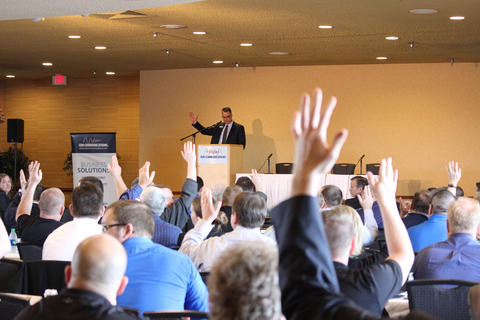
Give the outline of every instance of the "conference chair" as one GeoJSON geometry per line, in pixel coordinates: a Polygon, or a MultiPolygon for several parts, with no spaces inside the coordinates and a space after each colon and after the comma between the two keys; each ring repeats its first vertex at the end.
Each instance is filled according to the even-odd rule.
{"type": "Polygon", "coordinates": [[[293,169],[293,163],[276,163],[276,174],[291,174],[293,169]]]}
{"type": "Polygon", "coordinates": [[[369,163],[371,164],[366,164],[366,169],[367,173],[369,171],[373,173],[371,174],[378,175],[379,173],[380,163],[369,163]]]}
{"type": "Polygon", "coordinates": [[[0,293],[0,318],[6,320],[11,320],[15,318],[21,311],[29,305],[29,298],[19,297],[14,297],[6,294],[0,293]]]}
{"type": "Polygon", "coordinates": [[[42,247],[24,242],[20,242],[16,244],[18,245],[17,246],[20,257],[22,261],[26,261],[41,260],[42,258],[42,247]]]}
{"type": "Polygon", "coordinates": [[[20,261],[5,259],[0,260],[0,292],[22,293],[23,266],[23,263],[20,261]]]}
{"type": "Polygon", "coordinates": [[[356,165],[351,163],[337,163],[333,166],[332,170],[332,174],[352,175],[354,174],[355,169],[356,165]]]}
{"type": "Polygon", "coordinates": [[[181,320],[183,316],[184,317],[197,318],[208,319],[208,313],[204,312],[188,310],[183,310],[181,311],[164,311],[148,312],[144,312],[144,319],[149,319],[154,320],[158,319],[181,320]]]}
{"type": "Polygon", "coordinates": [[[468,293],[471,287],[477,284],[476,282],[446,279],[430,279],[426,280],[420,280],[408,281],[406,285],[408,296],[410,310],[420,310],[440,320],[461,319],[470,319],[469,312],[469,306],[467,302],[468,293]]]}
{"type": "Polygon", "coordinates": [[[71,263],[68,261],[59,261],[38,260],[34,261],[30,261],[24,262],[23,279],[23,288],[22,293],[27,294],[43,296],[45,289],[55,289],[59,292],[66,287],[64,272],[66,266],[71,263]]]}

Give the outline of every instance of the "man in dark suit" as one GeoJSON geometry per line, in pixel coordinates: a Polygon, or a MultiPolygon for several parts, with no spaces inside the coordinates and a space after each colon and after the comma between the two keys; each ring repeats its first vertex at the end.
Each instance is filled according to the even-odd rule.
{"type": "Polygon", "coordinates": [[[206,128],[198,122],[198,115],[192,112],[189,113],[190,118],[192,121],[192,125],[203,134],[212,136],[211,144],[241,144],[245,149],[246,140],[245,135],[245,131],[243,126],[237,123],[233,122],[231,109],[228,107],[224,107],[222,110],[222,116],[223,122],[220,122],[212,126],[206,128]]]}
{"type": "Polygon", "coordinates": [[[349,191],[352,197],[353,198],[346,199],[345,204],[346,205],[351,207],[358,211],[358,210],[362,208],[359,201],[357,197],[357,195],[361,195],[365,188],[368,184],[368,182],[366,178],[361,176],[356,176],[351,179],[349,191]]]}

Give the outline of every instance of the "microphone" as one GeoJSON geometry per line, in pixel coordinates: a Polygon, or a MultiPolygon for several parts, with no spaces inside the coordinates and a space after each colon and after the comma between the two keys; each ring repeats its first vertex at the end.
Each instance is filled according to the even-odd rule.
{"type": "Polygon", "coordinates": [[[359,161],[363,159],[365,156],[365,154],[364,154],[360,157],[359,161]]]}
{"type": "Polygon", "coordinates": [[[273,153],[271,153],[267,158],[268,161],[273,155],[273,153]]]}
{"type": "MultiPolygon", "coordinates": [[[[356,167],[360,162],[361,164],[361,162],[365,156],[365,154],[363,154],[357,162],[355,166],[356,167]]],[[[360,174],[362,174],[362,165],[360,168],[360,174]]]]}
{"type": "Polygon", "coordinates": [[[268,160],[268,163],[271,157],[272,157],[273,153],[271,153],[264,161],[261,166],[256,170],[259,172],[260,172],[260,170],[264,167],[268,160]]]}

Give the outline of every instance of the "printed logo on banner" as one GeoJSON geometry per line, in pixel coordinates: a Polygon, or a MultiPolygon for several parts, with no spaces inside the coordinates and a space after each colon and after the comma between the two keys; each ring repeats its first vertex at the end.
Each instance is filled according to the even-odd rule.
{"type": "Polygon", "coordinates": [[[198,164],[227,164],[228,154],[228,146],[212,145],[207,146],[198,146],[198,164]]]}

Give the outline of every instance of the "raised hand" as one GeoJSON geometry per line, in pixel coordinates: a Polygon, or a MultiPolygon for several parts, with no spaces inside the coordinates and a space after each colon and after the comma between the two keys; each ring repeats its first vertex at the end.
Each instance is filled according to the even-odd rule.
{"type": "Polygon", "coordinates": [[[324,113],[321,113],[322,101],[323,95],[321,89],[316,89],[315,99],[312,113],[310,109],[310,96],[307,94],[303,97],[300,110],[296,112],[292,128],[293,135],[295,142],[294,175],[294,185],[292,189],[294,194],[309,194],[315,196],[318,192],[319,187],[315,185],[311,179],[318,179],[318,174],[324,174],[329,172],[338,158],[343,145],[347,137],[348,133],[345,128],[336,134],[332,145],[327,144],[327,131],[332,114],[337,102],[336,98],[332,97],[329,102],[324,113]],[[307,184],[303,180],[309,180],[307,184]],[[306,186],[301,187],[302,184],[306,186]]]}
{"type": "Polygon", "coordinates": [[[184,148],[181,152],[181,154],[184,159],[187,163],[195,163],[196,161],[195,145],[190,141],[186,141],[188,142],[184,143],[184,148]]]}
{"type": "Polygon", "coordinates": [[[117,177],[121,177],[122,169],[120,166],[116,155],[113,155],[112,158],[112,162],[108,164],[107,163],[107,167],[112,176],[117,177]]]}
{"type": "Polygon", "coordinates": [[[257,171],[256,169],[252,169],[251,174],[251,179],[255,186],[256,191],[264,191],[264,186],[263,181],[260,175],[257,171]]]}
{"type": "Polygon", "coordinates": [[[150,165],[150,161],[146,161],[144,165],[139,170],[139,186],[143,188],[144,189],[152,183],[155,175],[155,170],[150,173],[149,169],[150,165]]]}
{"type": "Polygon", "coordinates": [[[455,187],[457,186],[459,181],[461,178],[461,168],[459,168],[458,162],[450,161],[447,166],[447,171],[449,183],[449,185],[453,185],[455,187]]]}
{"type": "Polygon", "coordinates": [[[201,201],[202,219],[212,223],[217,217],[221,207],[221,202],[219,201],[215,204],[213,203],[212,194],[211,190],[207,188],[203,187],[201,193],[201,201]]]}
{"type": "Polygon", "coordinates": [[[20,184],[22,193],[23,194],[25,193],[27,186],[27,182],[23,169],[21,169],[19,175],[20,184]]]}
{"type": "Polygon", "coordinates": [[[28,168],[29,174],[28,184],[30,185],[34,185],[36,186],[42,179],[42,171],[40,168],[40,163],[37,161],[33,161],[29,164],[28,168]]]}
{"type": "Polygon", "coordinates": [[[190,112],[189,111],[189,116],[192,122],[193,123],[197,122],[198,119],[198,115],[194,114],[196,113],[190,112]]]}
{"type": "Polygon", "coordinates": [[[364,189],[362,193],[359,195],[357,195],[357,199],[358,199],[360,204],[364,210],[371,209],[372,209],[374,201],[374,198],[372,194],[369,186],[367,185],[364,189]]]}
{"type": "Polygon", "coordinates": [[[392,157],[387,159],[382,159],[380,167],[378,176],[374,176],[371,172],[367,172],[367,176],[370,187],[376,199],[380,202],[393,201],[395,204],[395,196],[398,178],[398,170],[394,170],[392,164],[392,157]]]}

